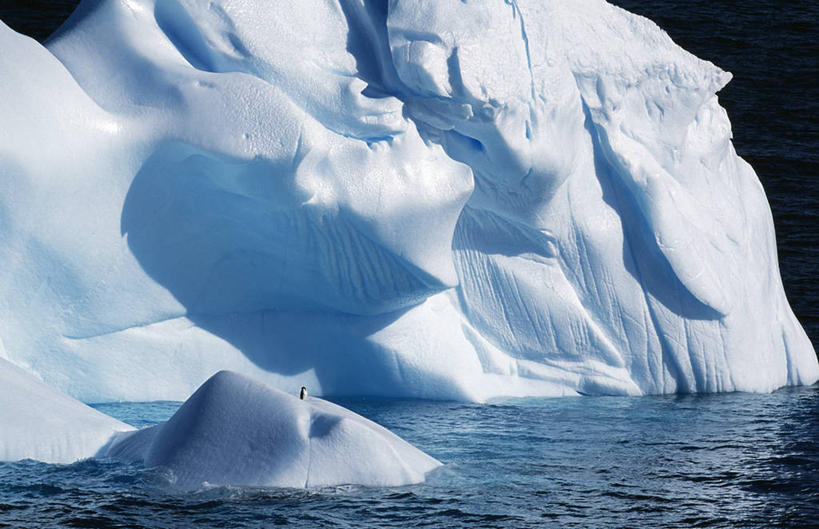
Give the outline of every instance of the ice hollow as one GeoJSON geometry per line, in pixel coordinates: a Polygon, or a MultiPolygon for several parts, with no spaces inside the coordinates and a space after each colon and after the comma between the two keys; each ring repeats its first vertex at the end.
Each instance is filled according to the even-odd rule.
{"type": "Polygon", "coordinates": [[[771,212],[755,173],[732,149],[730,123],[715,94],[731,75],[685,52],[652,22],[598,0],[437,1],[291,0],[276,3],[246,0],[86,0],[44,47],[0,24],[0,335],[3,356],[81,401],[183,399],[220,368],[238,371],[295,392],[305,382],[319,394],[362,394],[480,400],[498,396],[758,391],[817,381],[819,369],[813,347],[787,304],[779,276],[771,212]]]}
{"type": "Polygon", "coordinates": [[[174,485],[183,488],[196,488],[206,485],[316,487],[349,484],[376,486],[395,486],[422,482],[428,472],[441,464],[382,427],[342,407],[314,397],[302,400],[233,372],[222,371],[207,380],[166,423],[138,431],[118,434],[99,456],[140,461],[151,467],[159,466],[169,471],[174,485]]]}

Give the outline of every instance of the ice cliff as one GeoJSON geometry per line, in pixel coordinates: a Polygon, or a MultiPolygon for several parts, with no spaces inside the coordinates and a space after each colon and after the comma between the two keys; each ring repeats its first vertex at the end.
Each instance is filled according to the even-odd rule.
{"type": "Polygon", "coordinates": [[[364,394],[481,400],[495,396],[754,391],[817,381],[819,368],[812,346],[788,305],[779,276],[772,220],[765,195],[751,167],[734,153],[728,118],[714,95],[731,76],[679,48],[654,23],[597,0],[280,0],[86,0],[45,47],[0,25],[0,356],[84,401],[183,399],[214,372],[229,368],[293,391],[304,383],[323,394],[364,394]]]}

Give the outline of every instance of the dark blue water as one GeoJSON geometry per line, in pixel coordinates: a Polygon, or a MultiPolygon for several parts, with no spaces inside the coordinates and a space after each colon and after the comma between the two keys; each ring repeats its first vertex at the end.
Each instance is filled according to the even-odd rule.
{"type": "MultiPolygon", "coordinates": [[[[783,390],[769,395],[735,394],[692,396],[539,399],[486,405],[398,400],[343,400],[338,402],[384,425],[447,464],[431,474],[426,484],[395,488],[337,487],[315,490],[213,488],[191,493],[174,492],[163,472],[109,461],[88,461],[66,466],[26,462],[0,464],[0,527],[268,527],[278,525],[301,527],[510,527],[618,527],[815,528],[819,519],[819,387],[783,390]]],[[[98,408],[140,426],[169,416],[176,405],[164,404],[109,404],[98,408]]]]}
{"type": "MultiPolygon", "coordinates": [[[[90,461],[64,466],[27,462],[0,464],[0,527],[402,527],[636,527],[819,528],[819,386],[760,395],[741,394],[674,397],[549,399],[488,405],[409,401],[348,400],[339,402],[384,425],[447,464],[421,485],[392,489],[348,487],[313,490],[214,488],[186,494],[173,491],[162,471],[108,461],[90,461]]],[[[774,214],[783,279],[791,303],[815,345],[819,345],[819,172],[819,3],[799,1],[681,1],[615,0],[616,4],[655,20],[683,47],[735,74],[735,79],[719,95],[732,120],[736,150],[753,165],[765,186],[774,214]]],[[[36,38],[44,40],[74,8],[75,0],[0,0],[0,20],[36,38]]],[[[100,409],[139,427],[167,419],[178,403],[100,405],[100,409]]]]}

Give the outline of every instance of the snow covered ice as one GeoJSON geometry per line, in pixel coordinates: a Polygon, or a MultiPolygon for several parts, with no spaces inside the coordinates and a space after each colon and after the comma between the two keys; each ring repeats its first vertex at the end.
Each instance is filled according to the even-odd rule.
{"type": "Polygon", "coordinates": [[[654,23],[597,0],[429,1],[283,0],[273,5],[259,0],[87,0],[45,47],[0,25],[0,355],[81,401],[184,399],[217,370],[231,369],[294,393],[305,383],[313,394],[359,394],[479,400],[500,396],[756,391],[817,381],[819,369],[812,346],[788,305],[780,282],[771,212],[755,173],[732,148],[730,124],[715,95],[731,75],[679,48],[654,23]]]}
{"type": "Polygon", "coordinates": [[[302,400],[233,372],[221,371],[205,382],[166,423],[137,430],[54,390],[18,368],[0,358],[0,461],[31,459],[52,463],[69,463],[93,457],[136,461],[151,467],[163,467],[175,487],[193,489],[208,485],[316,487],[346,484],[393,486],[423,482],[427,473],[441,464],[384,428],[342,407],[314,397],[302,400]]]}
{"type": "Polygon", "coordinates": [[[51,463],[68,463],[95,456],[101,448],[107,444],[115,433],[134,430],[131,426],[118,421],[56,391],[17,367],[0,358],[0,461],[13,461],[25,459],[33,459],[51,463]]]}
{"type": "Polygon", "coordinates": [[[175,486],[183,488],[198,488],[204,485],[315,487],[349,484],[376,486],[395,486],[422,482],[428,472],[441,464],[382,427],[344,408],[314,397],[303,400],[256,382],[234,372],[221,371],[205,382],[166,423],[139,431],[120,434],[101,452],[100,456],[140,461],[149,466],[161,466],[169,471],[175,486]]]}

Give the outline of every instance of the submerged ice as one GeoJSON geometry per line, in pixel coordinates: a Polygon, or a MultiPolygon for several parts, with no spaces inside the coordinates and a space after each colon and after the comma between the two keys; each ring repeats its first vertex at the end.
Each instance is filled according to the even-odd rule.
{"type": "Polygon", "coordinates": [[[765,195],[751,167],[734,153],[728,118],[714,95],[731,76],[679,48],[655,24],[600,1],[288,0],[275,4],[250,0],[87,0],[44,47],[0,24],[0,321],[0,355],[82,401],[183,399],[215,371],[228,368],[293,391],[304,383],[324,394],[363,394],[482,400],[496,396],[620,394],[747,390],[764,391],[819,379],[817,356],[786,301],[779,276],[772,220],[765,195]]]}

